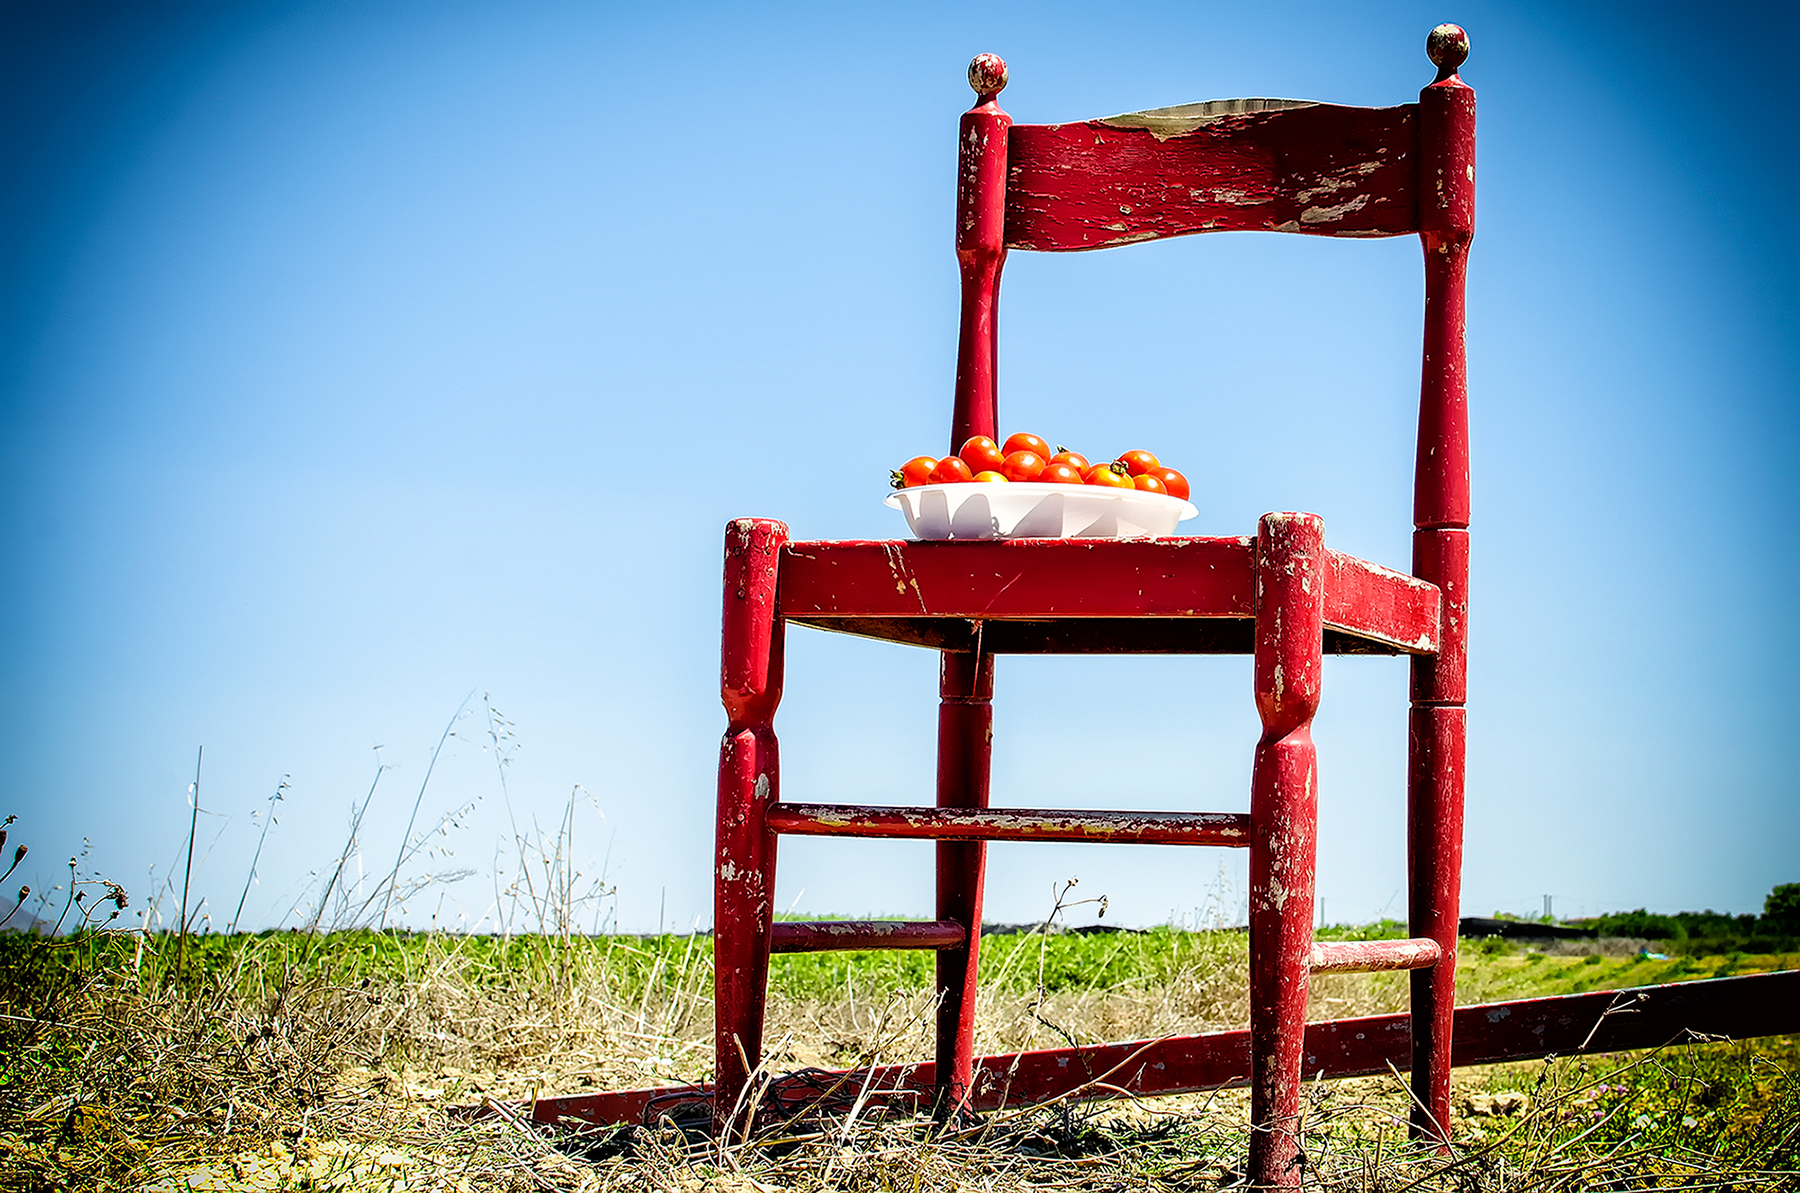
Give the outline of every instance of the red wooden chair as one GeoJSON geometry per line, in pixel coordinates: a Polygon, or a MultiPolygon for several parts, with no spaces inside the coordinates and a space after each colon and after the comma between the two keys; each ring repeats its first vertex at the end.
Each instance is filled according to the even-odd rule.
{"type": "Polygon", "coordinates": [[[987,840],[1067,840],[1231,846],[1250,848],[1252,1180],[1294,1184],[1304,1023],[1310,972],[1411,968],[1415,1133],[1444,1136],[1448,1106],[1463,802],[1468,473],[1463,314],[1464,273],[1473,220],[1474,93],[1455,74],[1469,49],[1462,29],[1445,24],[1427,39],[1439,75],[1414,104],[1375,109],[1271,100],[1222,101],[1064,125],[1015,125],[997,103],[1007,69],[993,54],[976,58],[968,73],[979,100],[961,120],[956,248],[962,275],[962,323],[950,447],[996,430],[994,309],[1008,250],[1079,251],[1205,231],[1256,230],[1353,237],[1419,234],[1425,251],[1426,299],[1411,576],[1327,550],[1317,515],[1268,513],[1253,537],[1086,540],[791,542],[781,522],[741,519],[726,529],[722,689],[729,720],[719,771],[716,877],[716,1127],[743,1126],[743,1094],[759,1061],[770,952],[860,948],[936,949],[941,998],[934,1073],[940,1114],[983,1104],[972,1083],[975,989],[987,840]],[[1262,723],[1248,815],[990,808],[991,700],[997,654],[1042,653],[1254,653],[1255,697],[1262,723]],[[772,720],[781,696],[784,629],[789,622],[931,647],[942,652],[936,807],[876,808],[783,802],[772,720]],[[1317,783],[1310,725],[1319,700],[1322,655],[1339,652],[1411,656],[1408,882],[1412,940],[1350,945],[1313,941],[1317,783]],[[771,901],[780,833],[937,839],[937,919],[919,923],[773,923],[771,901]]]}

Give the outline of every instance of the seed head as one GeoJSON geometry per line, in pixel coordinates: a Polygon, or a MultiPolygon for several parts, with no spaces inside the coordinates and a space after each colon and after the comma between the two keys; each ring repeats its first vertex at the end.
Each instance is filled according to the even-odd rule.
{"type": "Polygon", "coordinates": [[[27,885],[22,885],[18,893],[17,900],[21,905],[30,894],[31,888],[27,885]]]}
{"type": "Polygon", "coordinates": [[[21,844],[16,847],[13,857],[13,861],[15,865],[19,863],[25,857],[28,852],[28,845],[21,844]]]}

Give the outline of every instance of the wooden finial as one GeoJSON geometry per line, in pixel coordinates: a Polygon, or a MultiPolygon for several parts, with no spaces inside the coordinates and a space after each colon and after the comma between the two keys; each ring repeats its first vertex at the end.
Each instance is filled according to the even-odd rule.
{"type": "Polygon", "coordinates": [[[1428,36],[1426,49],[1429,58],[1439,69],[1438,81],[1442,81],[1452,76],[1468,57],[1470,50],[1470,40],[1464,29],[1458,25],[1445,23],[1434,28],[1428,36]]]}
{"type": "Polygon", "coordinates": [[[1007,65],[997,54],[981,53],[972,60],[968,69],[968,80],[971,87],[982,100],[991,99],[1004,89],[1008,80],[1007,65]]]}

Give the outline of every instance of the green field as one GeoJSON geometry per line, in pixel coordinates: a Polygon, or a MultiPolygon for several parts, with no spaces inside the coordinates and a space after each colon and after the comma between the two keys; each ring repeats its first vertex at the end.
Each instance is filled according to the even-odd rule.
{"type": "MultiPolygon", "coordinates": [[[[1215,1187],[1242,1155],[1245,1110],[1239,1093],[1049,1109],[948,1135],[920,1121],[871,1121],[798,1131],[799,1142],[720,1155],[675,1134],[639,1131],[629,1139],[546,1139],[495,1119],[466,1123],[447,1107],[706,1078],[711,1068],[711,948],[706,936],[559,938],[296,932],[177,939],[124,933],[53,939],[0,936],[0,1188],[705,1188],[939,1187],[1215,1187]]],[[[1800,1044],[1781,1038],[1618,1057],[1586,1057],[1457,1073],[1457,1149],[1449,1159],[1407,1152],[1398,1123],[1408,1109],[1398,1081],[1374,1078],[1315,1086],[1307,1141],[1319,1187],[1522,1188],[1643,1187],[1659,1172],[1674,1187],[1800,1188],[1800,1044]]],[[[984,943],[980,1047],[990,1051],[1241,1027],[1247,1016],[1244,933],[1158,931],[988,937],[984,943]]],[[[780,956],[772,964],[769,1045],[773,1065],[847,1067],[929,1054],[931,956],[916,952],[780,956]]],[[[1697,951],[1673,957],[1553,955],[1493,940],[1465,942],[1458,973],[1464,1003],[1800,967],[1800,955],[1697,951]]],[[[1315,981],[1314,1018],[1402,1009],[1405,975],[1324,975],[1315,981]]]]}

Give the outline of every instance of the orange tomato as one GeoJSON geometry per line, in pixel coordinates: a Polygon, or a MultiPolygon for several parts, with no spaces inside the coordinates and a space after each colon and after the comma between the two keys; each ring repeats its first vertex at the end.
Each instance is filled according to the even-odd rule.
{"type": "Polygon", "coordinates": [[[1159,467],[1145,474],[1157,477],[1163,483],[1168,494],[1183,500],[1188,500],[1190,496],[1190,487],[1188,481],[1183,474],[1171,468],[1159,467]]]}
{"type": "Polygon", "coordinates": [[[1118,462],[1126,467],[1130,475],[1134,477],[1144,474],[1160,467],[1160,461],[1151,452],[1138,449],[1122,453],[1118,458],[1118,462]]]}
{"type": "Polygon", "coordinates": [[[1029,433],[1019,432],[1008,437],[1002,447],[1003,455],[1010,456],[1019,451],[1031,451],[1046,461],[1053,455],[1046,441],[1029,433]]]}
{"type": "Polygon", "coordinates": [[[975,436],[965,441],[958,454],[973,472],[999,469],[1004,460],[1004,456],[992,438],[985,436],[975,436]]]}
{"type": "Polygon", "coordinates": [[[1053,464],[1059,463],[1071,465],[1080,473],[1085,474],[1091,463],[1082,455],[1059,446],[1058,451],[1049,457],[1049,462],[1053,464]]]}
{"type": "Polygon", "coordinates": [[[967,482],[973,480],[973,471],[960,457],[950,456],[941,460],[928,476],[929,483],[935,484],[967,482]]]}
{"type": "Polygon", "coordinates": [[[999,471],[985,470],[974,474],[973,481],[979,483],[1009,483],[1007,477],[999,471]]]}
{"type": "Polygon", "coordinates": [[[1125,488],[1135,488],[1133,480],[1122,465],[1110,463],[1091,466],[1084,475],[1084,484],[1102,487],[1125,488]]]}
{"type": "Polygon", "coordinates": [[[1010,453],[1006,456],[999,471],[1010,481],[1019,482],[1028,482],[1037,480],[1046,466],[1045,458],[1033,450],[1018,450],[1010,453]]]}
{"type": "Polygon", "coordinates": [[[927,456],[920,456],[912,459],[890,474],[892,487],[898,489],[926,484],[933,469],[937,467],[938,459],[927,456]]]}
{"type": "Polygon", "coordinates": [[[1163,482],[1156,476],[1146,473],[1132,478],[1135,488],[1140,491],[1162,494],[1167,495],[1167,489],[1163,482]]]}
{"type": "Polygon", "coordinates": [[[1071,464],[1064,462],[1053,462],[1045,466],[1036,479],[1041,483],[1074,484],[1082,484],[1083,480],[1081,472],[1071,464]]]}

